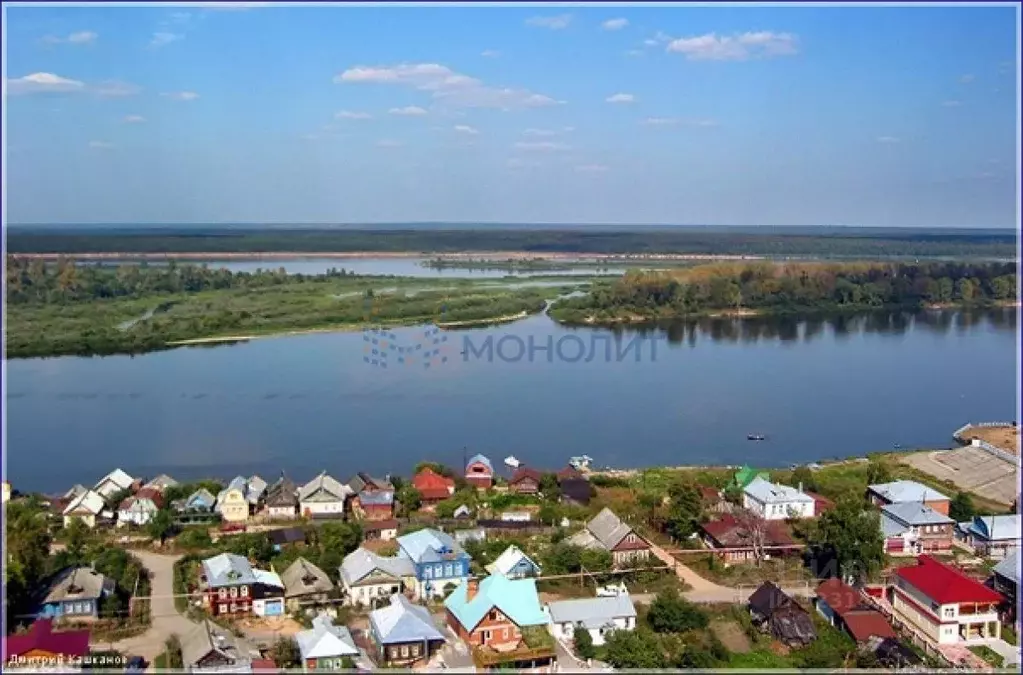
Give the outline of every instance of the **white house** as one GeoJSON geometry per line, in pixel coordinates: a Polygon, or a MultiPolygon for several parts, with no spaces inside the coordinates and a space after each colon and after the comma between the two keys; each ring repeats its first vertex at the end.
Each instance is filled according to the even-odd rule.
{"type": "Polygon", "coordinates": [[[509,545],[494,562],[486,566],[487,571],[493,574],[499,574],[510,579],[516,579],[540,576],[541,567],[515,545],[509,545]]]}
{"type": "Polygon", "coordinates": [[[117,514],[117,523],[119,527],[129,525],[143,526],[149,523],[160,509],[152,497],[135,495],[127,498],[120,504],[117,514]]]}
{"type": "Polygon", "coordinates": [[[772,483],[758,476],[743,489],[743,507],[767,520],[781,520],[791,518],[812,518],[815,514],[815,502],[814,498],[797,489],[788,486],[772,483]]]}
{"type": "Polygon", "coordinates": [[[300,488],[298,492],[299,512],[302,516],[314,518],[319,517],[332,517],[339,518],[344,515],[346,500],[352,493],[350,488],[331,477],[324,472],[300,488]]]}
{"type": "Polygon", "coordinates": [[[118,468],[105,476],[94,486],[93,490],[101,495],[105,499],[110,497],[120,491],[130,489],[135,480],[124,471],[118,468]]]}
{"type": "Polygon", "coordinates": [[[547,608],[550,619],[549,630],[554,637],[560,640],[569,641],[573,640],[575,631],[582,629],[588,630],[595,646],[603,646],[607,633],[617,630],[633,631],[636,627],[636,611],[629,595],[614,596],[562,601],[549,603],[547,608]]]}
{"type": "Polygon", "coordinates": [[[367,606],[386,605],[389,596],[402,592],[406,584],[413,584],[415,580],[415,567],[411,560],[405,557],[388,557],[380,556],[364,548],[359,548],[345,557],[339,570],[339,578],[344,591],[346,604],[367,606]]]}
{"type": "Polygon", "coordinates": [[[168,488],[173,487],[178,485],[178,482],[167,474],[160,474],[145,484],[143,489],[148,488],[162,492],[168,488]]]}
{"type": "Polygon", "coordinates": [[[321,614],[312,620],[312,629],[299,632],[294,636],[300,651],[303,671],[318,670],[342,670],[346,658],[354,660],[358,658],[360,653],[347,627],[335,625],[328,615],[321,614]]]}
{"type": "Polygon", "coordinates": [[[68,527],[75,518],[79,519],[91,528],[95,527],[97,518],[102,515],[105,505],[103,497],[95,491],[88,490],[71,501],[63,511],[63,517],[64,527],[68,527]]]}

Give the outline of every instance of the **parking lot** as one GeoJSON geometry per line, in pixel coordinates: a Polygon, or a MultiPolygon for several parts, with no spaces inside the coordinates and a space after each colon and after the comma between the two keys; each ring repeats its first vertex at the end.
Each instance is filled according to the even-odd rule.
{"type": "Polygon", "coordinates": [[[1019,490],[1019,472],[1016,466],[987,452],[980,448],[965,447],[953,450],[915,453],[902,457],[901,461],[939,479],[952,481],[958,488],[1006,505],[1011,504],[1017,497],[1019,490]]]}

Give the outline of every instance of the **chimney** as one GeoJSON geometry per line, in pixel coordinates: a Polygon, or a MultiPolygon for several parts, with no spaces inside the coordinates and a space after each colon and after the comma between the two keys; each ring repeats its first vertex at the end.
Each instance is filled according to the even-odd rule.
{"type": "Polygon", "coordinates": [[[479,589],[479,580],[476,578],[472,578],[467,581],[467,594],[466,598],[467,602],[471,602],[477,594],[479,589]]]}

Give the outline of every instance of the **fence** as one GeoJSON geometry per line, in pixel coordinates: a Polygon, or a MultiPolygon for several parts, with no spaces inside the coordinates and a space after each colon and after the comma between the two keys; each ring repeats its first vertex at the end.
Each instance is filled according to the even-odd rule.
{"type": "Polygon", "coordinates": [[[980,423],[968,423],[956,430],[953,434],[953,438],[959,443],[966,446],[979,447],[992,455],[1010,463],[1019,466],[1020,464],[1020,457],[995,446],[983,440],[964,438],[963,434],[970,429],[975,428],[1016,427],[1017,422],[982,422],[980,423]]]}

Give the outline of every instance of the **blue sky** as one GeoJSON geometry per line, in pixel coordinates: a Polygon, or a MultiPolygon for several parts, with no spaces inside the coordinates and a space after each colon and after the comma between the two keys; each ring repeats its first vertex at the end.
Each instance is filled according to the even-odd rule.
{"type": "Polygon", "coordinates": [[[456,221],[1001,227],[1016,225],[1017,72],[1016,8],[701,7],[542,7],[120,7],[14,7],[6,13],[7,223],[332,222],[456,221]]]}

